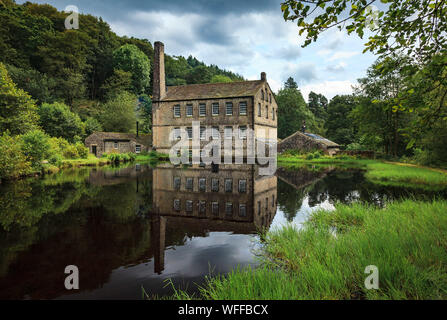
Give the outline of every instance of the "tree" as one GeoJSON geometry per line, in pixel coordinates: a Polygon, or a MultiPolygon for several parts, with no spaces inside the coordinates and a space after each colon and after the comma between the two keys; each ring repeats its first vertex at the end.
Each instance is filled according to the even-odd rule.
{"type": "Polygon", "coordinates": [[[114,63],[115,69],[120,69],[124,71],[132,73],[132,84],[133,86],[132,91],[136,94],[140,94],[148,92],[148,88],[150,84],[150,76],[151,68],[149,58],[139,49],[134,45],[126,44],[114,51],[113,55],[114,59],[114,63]]]}
{"type": "Polygon", "coordinates": [[[215,75],[211,78],[210,82],[213,83],[228,83],[232,82],[232,79],[226,76],[222,75],[215,75]]]}
{"type": "Polygon", "coordinates": [[[355,98],[351,95],[337,95],[329,102],[328,107],[328,119],[325,125],[326,131],[326,137],[331,140],[342,145],[347,145],[353,143],[355,140],[356,135],[356,131],[352,124],[352,120],[348,117],[355,106],[355,98]]]}
{"type": "Polygon", "coordinates": [[[322,32],[335,27],[341,30],[345,28],[349,35],[354,32],[362,39],[365,33],[365,28],[369,28],[373,33],[365,44],[365,50],[381,55],[386,55],[393,53],[406,54],[410,56],[417,56],[426,61],[430,60],[434,55],[447,49],[447,38],[441,35],[447,30],[447,2],[443,0],[381,0],[380,2],[388,4],[385,11],[375,12],[370,6],[379,1],[375,0],[311,0],[307,1],[287,0],[281,5],[285,20],[297,21],[300,35],[305,34],[306,39],[303,47],[308,46],[312,41],[316,41],[322,32]]]}
{"type": "Polygon", "coordinates": [[[284,87],[286,89],[298,89],[298,86],[294,79],[291,77],[289,77],[286,81],[284,87]]]}
{"type": "Polygon", "coordinates": [[[287,88],[285,89],[281,89],[276,96],[276,100],[278,105],[278,136],[280,139],[284,139],[302,128],[303,121],[306,121],[306,125],[309,131],[315,131],[317,128],[314,115],[309,110],[300,91],[295,88],[287,88]]]}
{"type": "Polygon", "coordinates": [[[152,102],[151,98],[147,95],[143,95],[139,97],[139,104],[137,109],[138,115],[138,119],[142,121],[142,125],[141,129],[143,133],[148,133],[152,132],[152,102]]]}
{"type": "Polygon", "coordinates": [[[45,133],[40,130],[32,130],[21,136],[21,143],[22,149],[24,153],[34,169],[38,170],[42,170],[42,161],[46,159],[50,155],[50,151],[51,147],[49,137],[45,133]]]}
{"type": "Polygon", "coordinates": [[[132,91],[132,73],[124,71],[119,69],[115,69],[112,76],[107,79],[104,84],[101,88],[101,95],[103,100],[107,100],[120,93],[124,91],[132,91]]]}
{"type": "Polygon", "coordinates": [[[200,65],[196,67],[187,75],[186,80],[188,84],[195,84],[210,83],[211,79],[213,75],[210,69],[204,65],[200,65]]]}
{"type": "Polygon", "coordinates": [[[38,128],[38,119],[37,108],[33,100],[26,92],[21,89],[18,89],[9,76],[5,66],[0,62],[0,132],[6,132],[7,130],[13,135],[22,134],[34,129],[38,128]]]}
{"type": "Polygon", "coordinates": [[[121,92],[120,94],[105,103],[102,107],[102,112],[100,120],[105,131],[118,132],[122,132],[126,133],[135,130],[136,122],[137,118],[135,112],[136,104],[137,100],[135,96],[127,92],[121,92]]]}
{"type": "Polygon", "coordinates": [[[311,91],[309,94],[308,105],[308,106],[310,110],[315,116],[319,121],[326,121],[327,117],[327,110],[328,102],[327,98],[323,95],[321,94],[317,94],[311,91]]]}
{"type": "Polygon", "coordinates": [[[95,132],[99,132],[103,131],[103,129],[101,125],[97,119],[89,117],[85,122],[85,132],[86,136],[88,136],[95,132]]]}
{"type": "Polygon", "coordinates": [[[40,124],[46,133],[53,137],[60,137],[72,142],[84,135],[84,127],[82,122],[78,115],[70,111],[69,107],[62,103],[56,103],[50,104],[44,103],[39,107],[38,111],[40,118],[40,124]]]}

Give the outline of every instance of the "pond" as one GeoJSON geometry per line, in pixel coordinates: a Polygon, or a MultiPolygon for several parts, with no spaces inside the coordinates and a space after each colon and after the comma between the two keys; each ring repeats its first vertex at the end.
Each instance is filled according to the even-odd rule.
{"type": "Polygon", "coordinates": [[[169,278],[175,286],[194,293],[208,275],[225,274],[238,266],[257,265],[256,250],[260,244],[257,231],[277,228],[290,222],[300,227],[314,210],[321,208],[332,210],[336,202],[347,203],[362,201],[382,206],[389,200],[411,197],[427,199],[446,196],[445,192],[433,193],[401,188],[383,187],[369,183],[359,169],[314,168],[289,169],[279,168],[275,176],[259,176],[257,167],[249,165],[224,165],[213,169],[206,167],[174,167],[169,164],[161,164],[154,168],[146,164],[138,164],[133,166],[73,169],[40,178],[33,178],[0,185],[0,299],[142,299],[143,291],[150,296],[159,297],[172,294],[172,287],[166,284],[169,278]],[[65,268],[70,264],[79,268],[79,290],[65,290],[65,268]]]}

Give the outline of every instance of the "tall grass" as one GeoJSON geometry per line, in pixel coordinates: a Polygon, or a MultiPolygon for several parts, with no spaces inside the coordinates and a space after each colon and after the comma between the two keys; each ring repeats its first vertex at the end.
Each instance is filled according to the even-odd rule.
{"type": "Polygon", "coordinates": [[[223,277],[209,278],[205,287],[201,288],[201,296],[206,299],[447,299],[447,201],[419,202],[408,200],[402,202],[389,204],[386,208],[381,209],[363,204],[345,205],[338,205],[335,212],[319,211],[314,214],[302,230],[289,226],[267,233],[262,267],[255,269],[250,268],[238,269],[223,277]],[[367,290],[364,284],[366,276],[365,268],[371,264],[379,268],[379,290],[367,290]]]}
{"type": "Polygon", "coordinates": [[[413,187],[427,186],[431,189],[442,189],[447,187],[447,174],[433,169],[421,167],[410,166],[406,166],[402,164],[392,163],[371,162],[367,164],[367,172],[365,177],[369,180],[375,183],[386,185],[413,187]]]}

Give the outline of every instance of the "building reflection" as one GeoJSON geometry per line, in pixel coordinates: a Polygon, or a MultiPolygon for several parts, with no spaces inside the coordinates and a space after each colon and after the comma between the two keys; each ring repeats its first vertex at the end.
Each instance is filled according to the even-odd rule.
{"type": "Polygon", "coordinates": [[[160,274],[164,269],[164,255],[167,225],[169,225],[169,229],[195,229],[204,232],[231,232],[239,234],[252,234],[270,227],[277,210],[277,176],[260,176],[258,167],[253,165],[221,165],[217,168],[197,166],[190,166],[186,168],[176,167],[170,164],[162,164],[153,170],[153,200],[151,213],[152,217],[152,242],[154,246],[154,271],[160,274]]]}

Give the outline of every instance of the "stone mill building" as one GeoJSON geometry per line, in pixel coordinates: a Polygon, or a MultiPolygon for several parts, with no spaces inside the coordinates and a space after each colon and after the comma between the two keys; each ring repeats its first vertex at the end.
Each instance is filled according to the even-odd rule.
{"type": "MultiPolygon", "coordinates": [[[[200,137],[204,144],[210,141],[211,137],[206,137],[201,134],[209,129],[218,130],[223,144],[224,139],[238,132],[243,138],[248,129],[254,130],[254,136],[259,139],[268,139],[276,142],[277,136],[277,104],[264,72],[261,75],[260,80],[225,83],[196,84],[166,87],[165,78],[164,45],[160,42],[155,42],[154,47],[153,98],[153,148],[160,152],[167,153],[176,142],[170,140],[170,133],[180,129],[186,130],[191,141],[194,133],[192,127],[192,121],[200,121],[200,137]]],[[[244,151],[247,146],[244,142],[244,151]]]]}

